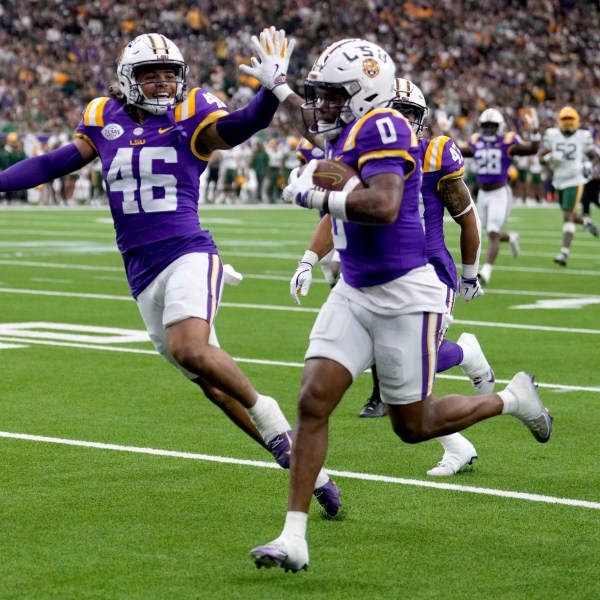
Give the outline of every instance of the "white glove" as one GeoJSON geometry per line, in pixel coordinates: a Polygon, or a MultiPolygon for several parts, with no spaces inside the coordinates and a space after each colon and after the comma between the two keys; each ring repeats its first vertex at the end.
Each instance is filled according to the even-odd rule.
{"type": "Polygon", "coordinates": [[[229,264],[223,264],[223,279],[224,283],[228,285],[237,286],[243,279],[243,275],[238,272],[229,264]]]}
{"type": "Polygon", "coordinates": [[[286,83],[286,76],[289,63],[295,44],[293,39],[288,42],[284,30],[277,31],[273,26],[262,31],[259,38],[252,36],[251,42],[260,61],[255,56],[251,57],[251,66],[241,64],[239,68],[245,73],[257,79],[267,89],[272,91],[282,103],[292,91],[286,83]]]}
{"type": "Polygon", "coordinates": [[[480,285],[477,277],[472,279],[468,279],[461,277],[458,283],[458,292],[463,300],[466,302],[473,300],[483,295],[484,295],[484,291],[480,285]]]}
{"type": "Polygon", "coordinates": [[[539,119],[538,114],[535,108],[530,108],[528,112],[523,115],[523,120],[525,128],[531,131],[537,131],[539,128],[539,119]]]}
{"type": "Polygon", "coordinates": [[[298,267],[295,272],[290,281],[290,293],[293,300],[296,304],[300,305],[300,299],[298,295],[299,290],[302,297],[307,296],[312,280],[312,273],[314,265],[318,262],[319,259],[317,254],[313,251],[307,250],[298,265],[298,267]]]}
{"type": "Polygon", "coordinates": [[[440,330],[440,336],[439,340],[438,345],[444,340],[447,332],[454,320],[453,316],[447,312],[442,314],[442,324],[440,330]]]}
{"type": "Polygon", "coordinates": [[[302,173],[298,174],[298,171],[290,173],[289,182],[287,186],[282,190],[283,201],[290,203],[294,202],[300,206],[307,208],[321,208],[321,206],[313,206],[311,200],[312,192],[316,191],[313,180],[313,174],[317,165],[317,160],[313,158],[304,168],[302,173]]]}

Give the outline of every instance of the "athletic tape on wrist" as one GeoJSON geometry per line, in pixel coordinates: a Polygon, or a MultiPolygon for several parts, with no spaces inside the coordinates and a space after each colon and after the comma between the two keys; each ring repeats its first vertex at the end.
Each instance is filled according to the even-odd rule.
{"type": "Polygon", "coordinates": [[[330,192],[329,194],[327,206],[327,212],[333,217],[347,222],[346,207],[346,201],[348,196],[348,192],[335,191],[337,192],[330,192]]]}
{"type": "Polygon", "coordinates": [[[475,265],[470,265],[462,264],[462,277],[465,279],[475,279],[477,276],[478,269],[478,265],[474,264],[475,265]]]}
{"type": "Polygon", "coordinates": [[[275,87],[270,91],[276,96],[280,103],[283,103],[287,98],[287,97],[293,93],[293,91],[286,82],[285,84],[281,84],[275,87]]]}
{"type": "Polygon", "coordinates": [[[315,252],[310,250],[306,250],[302,258],[299,262],[299,266],[302,263],[307,263],[311,265],[311,267],[315,267],[314,266],[318,261],[319,263],[319,256],[315,252]]]}

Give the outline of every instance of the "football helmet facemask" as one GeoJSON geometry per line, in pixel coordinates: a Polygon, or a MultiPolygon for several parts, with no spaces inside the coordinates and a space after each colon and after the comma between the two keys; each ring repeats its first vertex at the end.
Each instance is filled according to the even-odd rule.
{"type": "Polygon", "coordinates": [[[580,125],[580,119],[579,115],[575,109],[569,106],[565,106],[560,111],[558,115],[558,125],[561,132],[565,135],[571,135],[576,132],[580,125]]]}
{"type": "Polygon", "coordinates": [[[126,46],[121,55],[117,68],[117,77],[127,104],[134,105],[151,113],[159,115],[167,112],[169,106],[174,106],[181,103],[185,99],[187,78],[189,68],[178,48],[172,41],[160,34],[151,33],[138,36],[126,46]],[[176,75],[176,92],[174,98],[147,98],[142,91],[142,87],[138,81],[137,75],[141,67],[154,67],[158,69],[172,69],[176,75]]]}
{"type": "Polygon", "coordinates": [[[409,80],[398,77],[395,81],[395,96],[391,106],[407,117],[418,137],[421,139],[424,127],[424,121],[428,113],[425,98],[419,87],[409,80]]]}
{"type": "Polygon", "coordinates": [[[489,108],[482,112],[478,120],[478,124],[481,130],[483,139],[487,141],[493,141],[500,135],[504,133],[505,123],[503,116],[497,109],[489,108]]]}
{"type": "Polygon", "coordinates": [[[346,125],[360,118],[373,109],[390,105],[394,97],[394,89],[395,65],[387,52],[374,43],[360,39],[345,39],[330,45],[316,60],[305,82],[305,102],[302,107],[305,124],[311,132],[321,134],[327,139],[335,139],[346,125]]]}

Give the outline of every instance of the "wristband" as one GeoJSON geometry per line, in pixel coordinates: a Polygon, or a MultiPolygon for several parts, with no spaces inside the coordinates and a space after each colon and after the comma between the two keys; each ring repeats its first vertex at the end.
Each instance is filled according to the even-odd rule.
{"type": "Polygon", "coordinates": [[[313,251],[309,250],[306,250],[302,258],[299,262],[299,265],[303,263],[311,264],[311,269],[315,264],[319,262],[319,258],[318,254],[313,251]]]}
{"type": "Polygon", "coordinates": [[[542,138],[541,134],[538,132],[532,132],[529,137],[529,141],[532,142],[540,142],[542,138]]]}
{"type": "Polygon", "coordinates": [[[293,91],[287,83],[282,84],[278,85],[271,90],[274,95],[276,96],[280,103],[283,103],[287,99],[289,95],[293,94],[293,91]]]}
{"type": "Polygon", "coordinates": [[[470,265],[462,264],[462,279],[473,279],[477,278],[478,266],[477,264],[470,265]]]}
{"type": "Polygon", "coordinates": [[[331,192],[325,190],[312,188],[308,192],[308,201],[305,206],[308,208],[320,210],[327,212],[327,199],[331,192]]]}
{"type": "Polygon", "coordinates": [[[328,199],[327,206],[323,209],[333,217],[347,222],[346,207],[346,203],[349,192],[335,191],[337,192],[330,192],[327,201],[328,199]]]}

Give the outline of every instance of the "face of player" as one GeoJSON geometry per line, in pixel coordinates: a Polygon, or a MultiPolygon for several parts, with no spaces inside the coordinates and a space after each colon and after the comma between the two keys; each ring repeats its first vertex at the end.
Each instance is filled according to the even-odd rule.
{"type": "Polygon", "coordinates": [[[393,108],[397,110],[410,122],[413,129],[416,133],[419,127],[418,122],[419,116],[416,109],[413,107],[400,102],[393,104],[393,108]]]}
{"type": "Polygon", "coordinates": [[[159,69],[145,68],[136,73],[136,78],[145,97],[149,99],[165,98],[175,98],[177,87],[177,72],[173,69],[159,69]]]}
{"type": "Polygon", "coordinates": [[[497,123],[490,122],[486,122],[481,124],[481,130],[483,137],[493,138],[497,136],[498,132],[498,127],[497,123]]]}
{"type": "Polygon", "coordinates": [[[319,123],[326,124],[335,124],[348,97],[347,93],[343,89],[339,88],[327,89],[329,88],[317,88],[316,111],[316,117],[319,123]]]}

